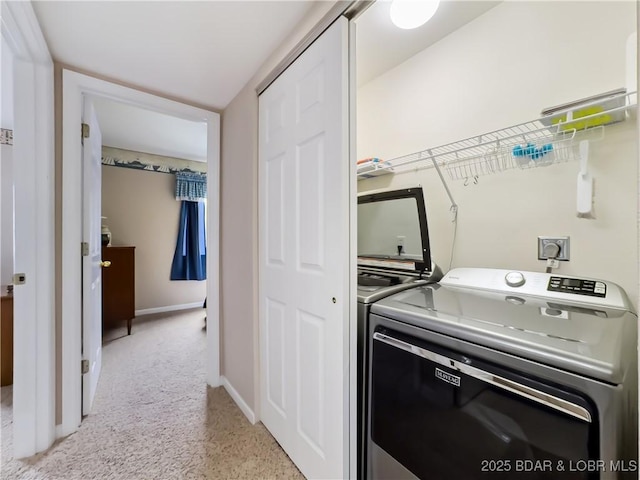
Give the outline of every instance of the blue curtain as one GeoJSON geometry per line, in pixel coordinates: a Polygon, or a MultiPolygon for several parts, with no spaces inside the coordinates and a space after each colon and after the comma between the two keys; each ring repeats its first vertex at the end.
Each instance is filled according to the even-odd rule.
{"type": "Polygon", "coordinates": [[[178,237],[171,270],[171,280],[206,280],[206,243],[205,220],[205,207],[203,202],[187,201],[182,201],[178,237]]]}

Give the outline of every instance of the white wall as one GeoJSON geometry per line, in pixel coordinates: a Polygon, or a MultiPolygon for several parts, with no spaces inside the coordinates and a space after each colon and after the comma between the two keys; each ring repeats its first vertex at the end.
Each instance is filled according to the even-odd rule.
{"type": "MultiPolygon", "coordinates": [[[[6,285],[12,283],[13,267],[13,234],[14,230],[13,221],[14,204],[13,199],[13,167],[12,146],[6,145],[0,145],[0,152],[0,233],[0,285],[6,285]]],[[[13,130],[13,55],[4,38],[1,44],[1,59],[2,63],[0,85],[1,103],[0,112],[0,128],[13,130]]]]}
{"type": "MultiPolygon", "coordinates": [[[[635,30],[636,2],[505,2],[392,70],[363,86],[358,92],[358,159],[373,156],[387,159],[538,118],[543,108],[626,86],[625,51],[628,36],[635,30]]],[[[452,193],[460,208],[456,247],[452,266],[480,266],[542,271],[545,263],[537,260],[536,237],[540,235],[569,235],[571,239],[571,261],[562,263],[557,273],[599,277],[621,284],[636,305],[638,300],[637,207],[637,128],[634,120],[606,128],[606,140],[592,145],[590,167],[596,179],[595,220],[578,219],[575,214],[577,161],[526,170],[510,170],[480,177],[478,184],[465,187],[461,181],[450,181],[452,193]]],[[[425,187],[433,259],[447,271],[449,266],[453,233],[448,199],[433,168],[359,181],[359,191],[420,184],[425,187]]]]}

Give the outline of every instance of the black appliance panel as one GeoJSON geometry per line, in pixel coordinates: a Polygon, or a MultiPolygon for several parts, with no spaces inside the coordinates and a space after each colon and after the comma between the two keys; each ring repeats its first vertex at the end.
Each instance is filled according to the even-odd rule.
{"type": "Polygon", "coordinates": [[[383,335],[417,347],[413,353],[374,339],[371,364],[371,438],[379,446],[418,477],[431,480],[497,478],[566,479],[598,479],[598,473],[593,471],[570,471],[571,466],[579,466],[585,461],[598,459],[599,439],[597,411],[590,400],[578,394],[469,357],[443,347],[384,328],[377,328],[383,335]],[[523,386],[544,393],[573,405],[590,417],[591,421],[575,417],[528,398],[443,365],[443,358],[464,364],[523,386]],[[435,362],[416,354],[421,348],[436,355],[440,361],[435,362]],[[533,469],[535,465],[546,468],[542,471],[533,469]]]}
{"type": "Polygon", "coordinates": [[[606,284],[601,281],[582,279],[552,276],[549,281],[547,288],[548,291],[564,292],[603,298],[606,298],[606,284]]]}

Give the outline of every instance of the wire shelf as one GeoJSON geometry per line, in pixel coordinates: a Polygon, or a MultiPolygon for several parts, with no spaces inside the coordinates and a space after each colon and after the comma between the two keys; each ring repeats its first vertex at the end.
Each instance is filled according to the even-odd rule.
{"type": "Polygon", "coordinates": [[[489,145],[482,155],[466,157],[462,160],[454,160],[444,164],[450,179],[455,180],[467,179],[515,168],[531,168],[569,161],[574,157],[574,140],[576,133],[576,129],[566,130],[551,135],[547,127],[495,140],[495,145],[489,145]]]}
{"type": "Polygon", "coordinates": [[[364,163],[357,165],[357,172],[358,180],[375,177],[380,175],[394,173],[394,169],[390,162],[386,161],[379,161],[377,159],[364,163]]]}
{"type": "Polygon", "coordinates": [[[594,100],[572,105],[568,108],[560,108],[541,118],[509,127],[385,161],[376,167],[376,174],[381,174],[385,170],[398,172],[408,170],[403,168],[420,162],[431,161],[434,165],[444,167],[452,180],[467,180],[472,179],[477,182],[477,177],[515,168],[530,168],[568,161],[577,158],[576,145],[576,136],[588,135],[590,139],[598,140],[604,137],[604,125],[624,120],[629,113],[635,109],[635,92],[627,93],[623,91],[606,96],[606,101],[601,97],[594,97],[594,100]]]}
{"type": "Polygon", "coordinates": [[[530,168],[550,165],[554,163],[565,162],[574,159],[574,139],[576,135],[576,130],[572,129],[556,133],[556,134],[532,140],[528,139],[526,143],[524,141],[511,147],[508,151],[504,152],[506,167],[530,168]]]}

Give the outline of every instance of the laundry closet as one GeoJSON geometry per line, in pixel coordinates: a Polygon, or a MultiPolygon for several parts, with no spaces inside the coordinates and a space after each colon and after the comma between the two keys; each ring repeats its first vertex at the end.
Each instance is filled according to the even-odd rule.
{"type": "Polygon", "coordinates": [[[359,362],[359,478],[481,478],[488,473],[507,474],[502,478],[567,478],[565,469],[571,469],[571,478],[637,478],[638,439],[637,354],[638,259],[637,2],[442,2],[433,19],[417,29],[392,31],[388,4],[377,2],[356,20],[358,73],[357,112],[359,362]],[[419,280],[401,281],[402,288],[366,302],[363,288],[396,275],[390,267],[408,261],[404,252],[407,228],[401,225],[401,214],[373,230],[362,204],[416,190],[424,197],[428,227],[421,228],[424,259],[430,257],[432,266],[412,273],[419,280]],[[390,61],[384,49],[394,43],[401,61],[390,61]],[[384,257],[370,244],[374,241],[387,246],[384,257]],[[360,253],[364,244],[373,255],[360,253]],[[376,270],[366,269],[373,258],[376,270]]]}
{"type": "MultiPolygon", "coordinates": [[[[450,161],[459,153],[437,159],[451,199],[427,153],[443,145],[482,142],[479,136],[499,130],[514,135],[509,129],[523,124],[526,129],[549,108],[621,88],[636,91],[635,57],[636,2],[497,2],[493,7],[387,71],[357,87],[357,159],[376,158],[392,167],[372,179],[365,169],[358,179],[358,192],[422,185],[424,191],[429,224],[432,259],[446,272],[452,267],[487,267],[544,271],[546,263],[538,258],[538,236],[570,237],[570,261],[561,261],[555,272],[610,279],[624,288],[636,306],[638,299],[637,201],[638,197],[638,129],[634,118],[606,125],[586,134],[579,130],[573,139],[563,136],[550,161],[529,161],[524,169],[514,158],[489,158],[497,145],[488,143],[482,147],[488,156],[462,164],[450,161]],[[576,207],[579,143],[581,137],[589,139],[588,171],[594,178],[592,218],[578,218],[576,207]],[[409,155],[425,159],[401,166],[409,155]],[[457,217],[451,209],[452,199],[457,206],[457,217]]],[[[359,39],[378,24],[365,17],[383,5],[373,6],[356,21],[359,39]]],[[[521,144],[525,149],[529,138],[524,134],[521,141],[511,139],[508,149],[521,144]]],[[[376,48],[358,41],[358,60],[368,53],[363,48],[376,48]]],[[[443,29],[436,17],[421,28],[443,29]]],[[[441,9],[453,3],[464,11],[463,2],[442,2],[441,9]]],[[[412,35],[414,31],[397,29],[397,35],[412,35]]]]}

